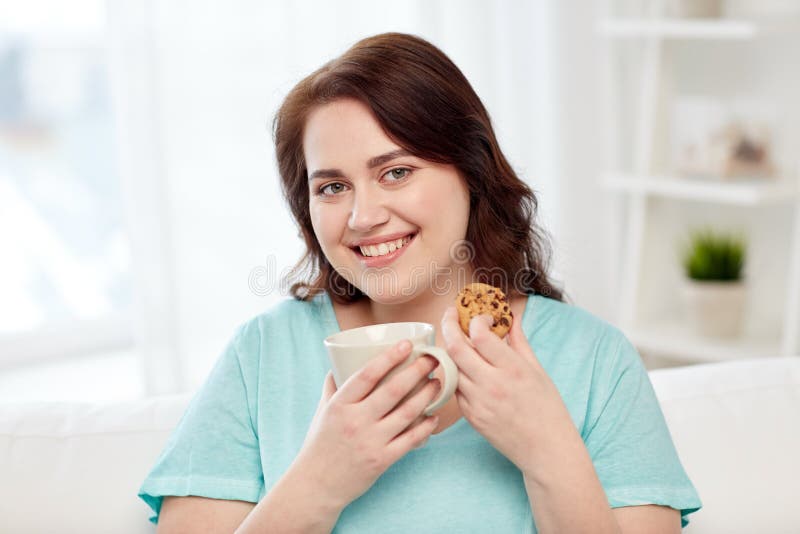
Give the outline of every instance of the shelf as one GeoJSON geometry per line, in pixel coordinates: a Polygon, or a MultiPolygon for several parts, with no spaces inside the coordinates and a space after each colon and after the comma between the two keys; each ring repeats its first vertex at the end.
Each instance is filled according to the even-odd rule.
{"type": "Polygon", "coordinates": [[[665,176],[638,176],[633,174],[609,172],[602,175],[602,184],[609,189],[626,192],[673,198],[749,206],[790,203],[798,200],[797,187],[790,183],[771,181],[741,181],[721,182],[665,176]]]}
{"type": "Polygon", "coordinates": [[[713,339],[701,337],[695,334],[684,324],[673,322],[665,322],[657,325],[635,328],[625,333],[640,352],[659,357],[698,362],[714,362],[741,359],[757,358],[782,355],[779,340],[757,339],[713,339]]]}
{"type": "MultiPolygon", "coordinates": [[[[614,163],[598,171],[600,186],[620,197],[611,216],[612,250],[609,282],[619,293],[618,323],[643,356],[686,362],[711,362],[785,354],[800,350],[800,188],[800,180],[794,160],[781,163],[782,176],[761,179],[757,177],[727,179],[720,176],[692,176],[670,168],[670,108],[681,93],[730,96],[731,87],[770,101],[779,112],[774,128],[788,141],[785,157],[794,158],[791,142],[797,138],[796,68],[784,51],[796,49],[800,30],[800,14],[797,10],[784,14],[757,14],[727,18],[671,18],[664,16],[626,16],[612,12],[615,4],[607,4],[605,12],[596,20],[596,33],[605,40],[604,55],[608,86],[604,90],[608,126],[607,161],[630,161],[629,165],[614,163]],[[765,337],[744,335],[741,339],[711,339],[698,336],[680,314],[647,321],[647,312],[672,309],[659,299],[674,287],[659,287],[674,280],[674,265],[665,261],[667,251],[651,247],[674,236],[675,222],[687,225],[694,220],[743,222],[758,229],[759,246],[770,253],[763,255],[768,289],[756,296],[770,316],[757,317],[748,333],[766,330],[765,337]],[[773,279],[769,255],[786,252],[785,284],[773,279]],[[780,217],[759,217],[781,210],[780,217]]],[[[657,1],[648,12],[665,12],[657,1]]]]}
{"type": "Polygon", "coordinates": [[[650,37],[682,39],[733,40],[746,40],[754,38],[763,30],[763,26],[753,22],[742,20],[708,19],[658,19],[636,18],[608,18],[598,22],[598,32],[611,37],[629,38],[650,37]]]}

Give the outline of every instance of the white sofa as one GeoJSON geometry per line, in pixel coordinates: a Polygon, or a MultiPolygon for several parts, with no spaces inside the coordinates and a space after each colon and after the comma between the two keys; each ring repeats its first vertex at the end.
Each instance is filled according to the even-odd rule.
{"type": "MultiPolygon", "coordinates": [[[[743,533],[800,534],[800,358],[772,358],[658,370],[650,373],[683,463],[699,492],[705,508],[690,517],[691,523],[684,531],[693,534],[732,534],[743,533]]],[[[140,484],[184,410],[190,396],[179,395],[118,404],[0,404],[0,533],[153,533],[156,528],[148,521],[149,509],[136,495],[140,484]]]]}

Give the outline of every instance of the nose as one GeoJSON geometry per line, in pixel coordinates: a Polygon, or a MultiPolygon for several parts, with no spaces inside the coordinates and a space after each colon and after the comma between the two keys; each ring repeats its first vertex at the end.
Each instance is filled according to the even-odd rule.
{"type": "Polygon", "coordinates": [[[389,214],[384,204],[384,200],[381,191],[371,191],[368,186],[355,192],[351,213],[348,221],[348,225],[351,230],[358,232],[366,232],[379,225],[388,221],[389,214]]]}

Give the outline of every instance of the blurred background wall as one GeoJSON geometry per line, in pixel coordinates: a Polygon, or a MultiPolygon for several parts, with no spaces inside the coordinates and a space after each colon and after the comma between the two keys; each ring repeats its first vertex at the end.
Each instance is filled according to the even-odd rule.
{"type": "Polygon", "coordinates": [[[604,316],[609,313],[603,270],[602,215],[592,175],[595,115],[595,62],[592,12],[545,1],[290,1],[172,2],[117,0],[84,0],[66,5],[44,0],[26,3],[0,2],[0,132],[0,255],[0,400],[132,398],[194,388],[203,380],[236,326],[287,296],[279,276],[300,258],[301,244],[280,193],[271,135],[271,119],[290,86],[361,38],[388,30],[415,33],[441,47],[462,69],[490,111],[501,145],[515,168],[540,196],[539,220],[554,236],[554,274],[576,303],[604,316]]]}

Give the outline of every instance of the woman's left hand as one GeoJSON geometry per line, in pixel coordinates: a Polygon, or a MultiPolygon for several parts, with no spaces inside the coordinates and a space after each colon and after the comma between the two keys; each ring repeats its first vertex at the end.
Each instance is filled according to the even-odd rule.
{"type": "Polygon", "coordinates": [[[532,473],[536,466],[550,454],[558,454],[559,443],[575,438],[576,429],[558,390],[541,365],[529,344],[522,330],[519,317],[514,317],[507,340],[502,340],[491,331],[492,319],[489,315],[481,315],[472,319],[469,339],[459,326],[456,308],[451,306],[446,310],[441,323],[446,350],[459,369],[459,384],[455,395],[462,413],[476,431],[483,435],[494,447],[511,461],[524,473],[532,473]]]}

